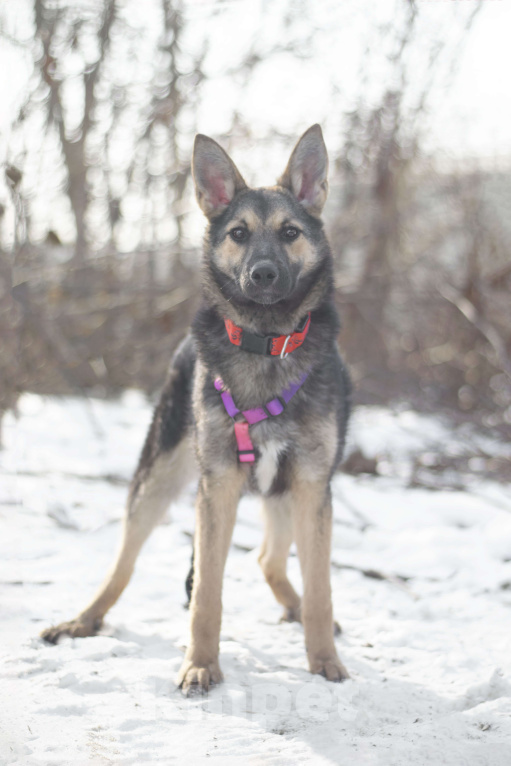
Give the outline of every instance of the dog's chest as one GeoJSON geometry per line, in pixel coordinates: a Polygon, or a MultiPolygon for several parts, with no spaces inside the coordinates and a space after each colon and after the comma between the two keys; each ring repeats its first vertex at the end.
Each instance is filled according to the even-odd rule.
{"type": "Polygon", "coordinates": [[[266,441],[258,446],[259,455],[254,467],[254,477],[257,488],[262,494],[266,494],[270,489],[277,475],[280,459],[286,448],[285,442],[273,439],[266,441]]]}

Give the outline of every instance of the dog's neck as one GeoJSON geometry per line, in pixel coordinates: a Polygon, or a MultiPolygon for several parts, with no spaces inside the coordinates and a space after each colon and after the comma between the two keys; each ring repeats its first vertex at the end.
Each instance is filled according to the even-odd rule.
{"type": "Polygon", "coordinates": [[[333,291],[331,275],[331,261],[320,268],[308,288],[294,305],[275,304],[271,306],[247,305],[237,307],[223,297],[210,278],[204,278],[203,303],[196,316],[192,326],[199,356],[212,377],[208,384],[213,396],[217,396],[213,387],[213,378],[219,375],[231,391],[237,406],[241,409],[256,407],[278,395],[285,387],[299,380],[305,372],[313,371],[316,365],[330,353],[339,331],[338,315],[333,300],[333,291]],[[311,320],[306,342],[285,359],[275,356],[266,356],[248,352],[231,343],[227,333],[224,320],[228,318],[244,330],[262,335],[291,333],[310,310],[311,320]]]}

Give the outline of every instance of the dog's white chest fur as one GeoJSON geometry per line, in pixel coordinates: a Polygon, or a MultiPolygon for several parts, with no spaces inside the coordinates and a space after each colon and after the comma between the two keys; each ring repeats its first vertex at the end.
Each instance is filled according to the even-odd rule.
{"type": "Polygon", "coordinates": [[[286,445],[282,442],[270,440],[259,447],[260,455],[257,461],[256,466],[255,474],[258,486],[261,493],[266,493],[270,488],[276,475],[278,468],[280,454],[285,450],[286,445]]]}

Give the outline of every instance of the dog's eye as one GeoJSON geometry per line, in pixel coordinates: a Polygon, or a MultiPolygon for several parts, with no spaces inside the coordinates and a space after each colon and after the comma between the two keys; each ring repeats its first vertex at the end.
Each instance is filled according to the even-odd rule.
{"type": "Polygon", "coordinates": [[[229,232],[231,237],[234,241],[239,243],[245,241],[248,235],[247,229],[241,227],[237,227],[233,229],[229,232]]]}
{"type": "Polygon", "coordinates": [[[300,232],[296,227],[288,226],[283,229],[282,234],[283,238],[288,241],[293,241],[299,236],[300,232]]]}

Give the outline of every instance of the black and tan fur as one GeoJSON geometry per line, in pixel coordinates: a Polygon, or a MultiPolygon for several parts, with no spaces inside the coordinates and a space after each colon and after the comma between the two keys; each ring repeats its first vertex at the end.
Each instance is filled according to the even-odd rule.
{"type": "Polygon", "coordinates": [[[45,639],[55,643],[60,635],[85,636],[94,634],[130,579],[139,550],[171,502],[190,479],[190,468],[197,464],[200,476],[196,510],[195,556],[191,612],[191,640],[178,678],[183,691],[205,690],[222,679],[218,660],[223,572],[241,494],[247,490],[261,494],[266,530],[259,561],[277,600],[283,605],[285,618],[303,621],[310,670],[336,682],[348,676],[334,646],[330,580],[330,555],[332,514],[330,480],[341,458],[348,415],[349,380],[336,346],[339,324],[333,301],[332,257],[319,215],[327,196],[327,157],[320,127],[316,124],[301,137],[277,186],[250,190],[226,153],[212,139],[198,135],[194,146],[193,171],[199,205],[209,220],[204,247],[203,272],[203,302],[190,333],[176,353],[131,486],[120,551],[113,568],[92,603],[73,620],[42,632],[45,639]],[[280,416],[260,422],[249,429],[258,457],[255,466],[238,464],[232,420],[227,415],[212,380],[220,375],[241,411],[267,403],[306,371],[311,370],[308,379],[280,416]],[[306,341],[285,359],[249,353],[230,343],[224,325],[224,316],[251,333],[289,335],[309,311],[312,320],[306,341]],[[286,576],[287,555],[294,539],[303,575],[304,592],[301,600],[286,576]]]}

